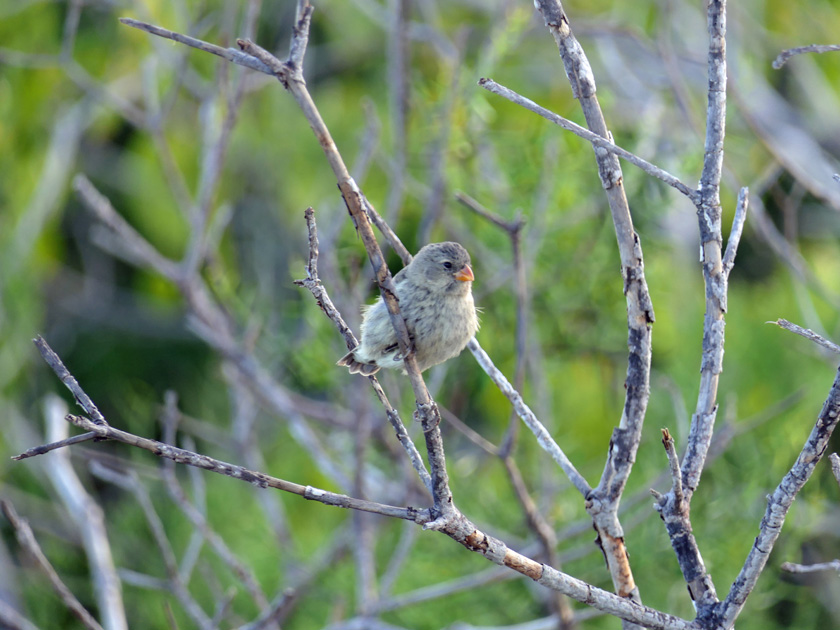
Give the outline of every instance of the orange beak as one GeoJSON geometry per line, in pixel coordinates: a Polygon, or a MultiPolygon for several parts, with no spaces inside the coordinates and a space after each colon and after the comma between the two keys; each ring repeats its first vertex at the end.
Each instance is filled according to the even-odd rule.
{"type": "Polygon", "coordinates": [[[454,278],[459,281],[474,281],[474,275],[470,265],[467,264],[459,271],[454,275],[454,278]]]}

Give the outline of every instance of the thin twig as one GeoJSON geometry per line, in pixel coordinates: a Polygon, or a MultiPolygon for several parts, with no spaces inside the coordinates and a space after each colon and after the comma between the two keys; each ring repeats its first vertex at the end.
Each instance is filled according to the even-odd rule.
{"type": "Polygon", "coordinates": [[[464,436],[471,442],[487,453],[494,456],[498,456],[498,449],[495,445],[469,426],[456,415],[441,405],[440,410],[441,414],[446,423],[464,436]]]}
{"type": "MultiPolygon", "coordinates": [[[[516,358],[513,387],[517,391],[522,391],[524,385],[527,337],[527,305],[528,301],[527,278],[522,250],[522,231],[526,223],[521,211],[517,211],[516,216],[509,222],[488,209],[475,199],[463,192],[457,190],[454,197],[465,207],[504,230],[511,243],[514,270],[513,279],[513,290],[516,300],[515,354],[516,358]]],[[[514,448],[520,425],[515,411],[512,411],[508,427],[497,452],[502,459],[506,459],[514,448]]]]}
{"type": "Polygon", "coordinates": [[[537,418],[503,374],[493,365],[485,351],[479,346],[475,339],[469,342],[467,347],[473,354],[479,364],[511,403],[515,411],[535,436],[539,445],[549,454],[560,467],[578,491],[585,497],[589,494],[591,488],[544,426],[537,418]]]}
{"type": "Polygon", "coordinates": [[[91,473],[100,479],[132,493],[143,513],[160,557],[163,563],[168,579],[144,586],[145,589],[162,583],[167,591],[172,593],[188,616],[200,628],[209,630],[212,626],[210,617],[192,595],[180,573],[177,560],[163,523],[154,505],[147,489],[140,481],[135,471],[131,470],[123,472],[115,470],[95,461],[91,468],[91,473]]]}
{"type": "Polygon", "coordinates": [[[780,567],[783,571],[800,574],[827,571],[834,571],[840,573],[840,559],[836,559],[829,562],[819,563],[809,565],[787,562],[782,563],[780,567]]]}
{"type": "Polygon", "coordinates": [[[114,252],[136,265],[153,269],[170,280],[176,281],[181,277],[176,263],[161,254],[124,219],[114,208],[108,199],[97,190],[87,177],[79,173],[73,180],[74,189],[84,204],[96,217],[103,224],[120,238],[120,247],[114,252]]]}
{"type": "Polygon", "coordinates": [[[37,446],[29,449],[18,455],[12,457],[11,459],[17,461],[44,454],[54,450],[95,439],[98,435],[94,432],[87,432],[78,435],[47,444],[37,446]]]}
{"type": "Polygon", "coordinates": [[[799,47],[783,50],[772,63],[772,68],[779,70],[788,60],[794,56],[806,53],[823,53],[827,52],[840,51],[840,45],[809,45],[807,46],[799,47]]]}
{"type": "Polygon", "coordinates": [[[673,175],[627,150],[573,122],[543,107],[510,89],[497,83],[490,78],[481,78],[478,83],[481,87],[531,111],[566,130],[590,142],[597,147],[612,153],[636,166],[646,173],[674,188],[694,202],[697,197],[697,192],[686,185],[673,175]]]}
{"type": "Polygon", "coordinates": [[[708,574],[692,529],[690,518],[690,503],[686,498],[683,488],[683,478],[674,440],[667,429],[662,428],[662,442],[667,454],[672,485],[671,490],[665,494],[661,494],[652,489],[651,492],[656,499],[654,506],[662,518],[690,595],[693,602],[704,601],[715,589],[708,574]]]}
{"type": "Polygon", "coordinates": [[[765,566],[783,526],[787,514],[796,496],[809,479],[827,447],[832,434],[840,418],[840,370],[838,370],[826,400],[813,428],[795,463],[768,499],[767,509],[761,521],[760,530],[739,574],[724,602],[717,606],[717,613],[722,627],[732,627],[765,566]]]}
{"type": "Polygon", "coordinates": [[[523,216],[518,216],[512,221],[506,220],[488,209],[475,199],[469,195],[461,191],[456,191],[454,194],[456,200],[465,207],[509,233],[515,232],[521,230],[525,223],[523,216]]]}
{"type": "Polygon", "coordinates": [[[412,261],[413,257],[396,234],[366,198],[364,200],[366,211],[370,220],[379,230],[400,258],[404,266],[408,265],[412,261]]]}
{"type": "Polygon", "coordinates": [[[105,419],[94,403],[82,389],[76,380],[63,363],[59,357],[50,347],[44,339],[39,335],[33,341],[47,365],[51,368],[62,382],[72,393],[76,401],[92,419],[93,423],[99,425],[107,425],[105,419]]]}
{"type": "Polygon", "coordinates": [[[231,62],[269,75],[274,74],[269,67],[258,59],[233,48],[224,48],[198,39],[130,18],[123,17],[118,20],[124,24],[160,37],[172,40],[177,42],[221,57],[231,62]]]}
{"type": "MultiPolygon", "coordinates": [[[[336,326],[344,338],[349,350],[358,346],[358,341],[353,333],[330,298],[319,277],[318,268],[319,247],[316,222],[313,209],[310,207],[304,212],[309,236],[309,254],[307,266],[307,278],[293,281],[297,285],[307,288],[315,298],[319,306],[325,314],[336,326]]],[[[427,489],[432,493],[432,485],[431,478],[420,454],[410,437],[397,411],[393,408],[375,376],[371,374],[368,378],[380,402],[386,410],[386,414],[395,431],[397,437],[408,455],[411,462],[427,489]]]]}
{"type": "Polygon", "coordinates": [[[274,488],[329,505],[365,511],[401,519],[412,520],[423,525],[429,518],[429,511],[416,508],[401,508],[359,499],[309,486],[305,486],[232,464],[201,454],[175,447],[165,443],[139,436],[105,425],[97,425],[87,418],[70,414],[66,419],[77,427],[96,432],[100,438],[116,441],[149,451],[159,457],[166,458],[178,463],[199,468],[247,482],[261,488],[274,488]]]}
{"type": "Polygon", "coordinates": [[[304,215],[308,230],[309,252],[306,270],[307,278],[293,281],[297,286],[304,287],[310,291],[324,314],[333,322],[344,339],[348,349],[352,349],[360,345],[349,325],[348,326],[330,298],[320,279],[318,271],[319,245],[314,210],[310,207],[305,210],[304,215]]]}
{"type": "MultiPolygon", "coordinates": [[[[99,439],[107,439],[122,442],[151,452],[160,457],[245,481],[262,488],[271,487],[330,505],[361,510],[414,521],[422,524],[430,520],[428,510],[421,510],[413,508],[400,508],[363,500],[287,481],[231,464],[203,455],[116,429],[108,425],[104,418],[99,414],[100,419],[98,423],[87,418],[70,414],[65,419],[78,427],[96,434],[99,439]]],[[[86,400],[85,407],[99,412],[60,360],[41,337],[35,340],[45,359],[65,384],[72,383],[71,390],[78,399],[86,400]]]]}
{"type": "Polygon", "coordinates": [[[0,499],[0,508],[14,530],[19,543],[35,560],[64,604],[79,621],[89,630],[103,630],[102,626],[95,619],[83,606],[63,582],[41,549],[27,521],[19,516],[10,501],[0,499]]]}
{"type": "Polygon", "coordinates": [[[749,189],[746,187],[742,187],[739,193],[736,210],[722,263],[724,272],[728,275],[732,270],[745,223],[749,204],[749,189]]]}
{"type": "Polygon", "coordinates": [[[665,448],[669,463],[669,468],[671,475],[673,487],[672,488],[677,504],[681,504],[683,500],[682,480],[680,472],[679,459],[676,450],[674,440],[667,429],[662,429],[662,443],[665,448]]]}
{"type": "Polygon", "coordinates": [[[0,625],[6,630],[40,630],[37,626],[21,614],[10,602],[0,599],[0,625]]]}
{"type": "Polygon", "coordinates": [[[840,484],[840,456],[836,453],[832,453],[829,455],[829,459],[832,473],[834,476],[838,484],[840,484]]]}
{"type": "Polygon", "coordinates": [[[804,328],[785,319],[778,319],[780,320],[766,322],[770,324],[775,324],[784,329],[799,335],[816,343],[834,353],[840,353],[840,345],[831,342],[812,330],[804,328]]]}
{"type": "MultiPolygon", "coordinates": [[[[90,571],[98,613],[104,627],[110,630],[128,630],[128,625],[126,610],[123,601],[121,584],[117,572],[106,527],[103,509],[86,490],[71,464],[69,450],[59,450],[43,460],[48,477],[65,508],[75,529],[79,534],[90,571]]],[[[55,440],[67,436],[69,425],[62,419],[67,412],[67,403],[57,395],[52,393],[45,397],[44,406],[47,439],[55,440]]]]}

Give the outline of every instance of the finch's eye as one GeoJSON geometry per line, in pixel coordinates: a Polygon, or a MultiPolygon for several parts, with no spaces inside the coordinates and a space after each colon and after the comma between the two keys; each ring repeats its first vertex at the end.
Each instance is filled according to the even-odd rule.
{"type": "Polygon", "coordinates": [[[452,263],[448,261],[447,261],[443,263],[443,266],[447,269],[451,269],[452,267],[452,263]]]}

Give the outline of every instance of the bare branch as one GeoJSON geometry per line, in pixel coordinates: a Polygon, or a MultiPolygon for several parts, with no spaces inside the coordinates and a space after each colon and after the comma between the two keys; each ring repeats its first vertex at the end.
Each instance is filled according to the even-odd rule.
{"type": "Polygon", "coordinates": [[[726,0],[711,0],[707,6],[707,19],[709,34],[709,46],[707,62],[709,83],[703,172],[700,181],[698,210],[706,214],[707,226],[701,226],[701,237],[706,237],[706,229],[718,234],[720,228],[715,225],[720,219],[720,207],[719,191],[723,160],[723,145],[725,134],[725,122],[727,87],[726,30],[726,0]]]}
{"type": "MultiPolygon", "coordinates": [[[[407,326],[400,312],[393,280],[373,232],[367,210],[369,203],[350,174],[306,86],[302,73],[302,68],[291,59],[284,64],[275,57],[254,43],[246,40],[238,40],[239,47],[266,63],[285,88],[292,94],[307,120],[324,152],[325,156],[333,171],[346,205],[364,245],[396,334],[405,370],[410,380],[416,401],[417,417],[423,426],[431,472],[431,484],[436,510],[444,520],[458,518],[449,486],[441,437],[439,430],[440,416],[417,366],[411,347],[407,326]]],[[[302,36],[309,24],[308,17],[299,15],[294,38],[302,36]]],[[[300,8],[301,14],[312,9],[305,2],[300,8]]]]}
{"type": "Polygon", "coordinates": [[[414,521],[422,524],[429,519],[429,511],[415,508],[401,508],[355,498],[331,492],[310,486],[304,486],[206,456],[154,440],[142,437],[105,425],[97,425],[87,418],[70,414],[66,419],[76,426],[97,433],[98,437],[123,443],[152,452],[156,456],[166,458],[178,463],[199,468],[247,482],[261,488],[274,488],[329,505],[358,510],[414,521]]]}
{"type": "MultiPolygon", "coordinates": [[[[106,526],[103,510],[85,489],[71,464],[69,450],[60,450],[44,460],[46,471],[72,522],[79,533],[90,569],[99,615],[106,630],[127,630],[128,626],[120,581],[117,574],[106,526]]],[[[44,411],[48,439],[65,438],[69,427],[62,419],[67,412],[67,404],[54,393],[45,398],[44,411]]]]}
{"type": "Polygon", "coordinates": [[[704,319],[703,352],[701,363],[701,376],[698,398],[692,418],[687,448],[682,465],[684,490],[688,502],[698,486],[713,433],[717,410],[717,390],[723,366],[725,319],[728,285],[723,263],[720,194],[720,184],[725,126],[726,83],[725,6],[724,0],[713,0],[707,4],[707,16],[710,37],[709,41],[708,66],[709,82],[704,166],[700,184],[700,198],[696,201],[700,236],[701,258],[706,289],[706,311],[704,319]]]}
{"type": "Polygon", "coordinates": [[[711,0],[706,4],[709,36],[707,70],[709,83],[703,168],[698,193],[695,199],[699,226],[701,260],[706,291],[701,378],[695,412],[692,417],[686,451],[682,465],[682,501],[678,503],[674,490],[659,504],[665,516],[666,526],[699,617],[707,617],[718,602],[714,584],[706,569],[691,531],[689,509],[692,496],[699,483],[712,439],[717,410],[717,388],[723,367],[725,314],[727,309],[728,275],[734,260],[746,211],[746,190],[742,189],[726,259],[723,254],[722,240],[720,194],[725,130],[727,61],[726,56],[726,23],[725,0],[711,0]]]}
{"type": "Polygon", "coordinates": [[[840,51],[840,45],[809,45],[807,46],[799,47],[783,50],[772,63],[772,68],[779,70],[788,60],[794,56],[806,53],[823,53],[827,52],[840,51]]]}
{"type": "Polygon", "coordinates": [[[682,481],[679,464],[679,459],[676,450],[674,440],[667,429],[662,429],[662,442],[667,454],[672,481],[673,486],[672,489],[676,503],[681,504],[683,500],[682,481]]]}
{"type": "Polygon", "coordinates": [[[98,436],[95,432],[87,432],[78,435],[47,444],[41,445],[31,448],[24,452],[11,458],[13,460],[17,461],[44,454],[57,449],[92,440],[98,436]]]}
{"type": "MultiPolygon", "coordinates": [[[[358,346],[358,342],[352,331],[344,321],[340,313],[333,303],[322,284],[318,274],[318,266],[319,246],[314,211],[310,206],[305,212],[305,219],[307,224],[309,239],[309,254],[307,268],[307,278],[302,280],[294,280],[295,284],[306,288],[312,293],[321,309],[336,326],[344,338],[349,350],[358,346]]],[[[368,378],[380,402],[383,406],[400,442],[408,455],[411,462],[427,489],[432,492],[431,478],[419,453],[409,435],[398,413],[389,402],[375,375],[368,376],[368,378]]]]}
{"type": "Polygon", "coordinates": [[[829,459],[832,473],[834,476],[838,484],[840,484],[840,456],[836,453],[832,453],[829,455],[829,459]]]}
{"type": "Polygon", "coordinates": [[[834,571],[840,573],[840,559],[836,559],[829,562],[807,565],[788,562],[782,563],[780,567],[783,571],[800,574],[827,571],[834,571]]]}
{"type": "Polygon", "coordinates": [[[521,230],[525,223],[524,217],[518,216],[512,221],[508,221],[499,216],[488,209],[471,196],[461,191],[456,191],[455,196],[456,200],[468,209],[501,228],[510,234],[521,230]]]}
{"type": "Polygon", "coordinates": [[[84,409],[93,409],[99,416],[99,423],[85,417],[69,415],[65,419],[78,427],[96,434],[97,438],[117,441],[149,451],[160,457],[245,481],[262,488],[271,487],[330,505],[361,510],[424,523],[430,520],[428,510],[419,510],[412,508],[400,508],[354,498],[290,482],[157,441],[142,437],[113,428],[108,424],[57,356],[40,336],[35,341],[44,358],[76,396],[77,400],[85,400],[84,409]]]}
{"type": "Polygon", "coordinates": [[[840,345],[834,343],[826,339],[812,330],[804,328],[785,319],[780,319],[766,323],[775,324],[784,329],[806,338],[829,350],[834,353],[840,353],[840,345]]]}
{"type": "Polygon", "coordinates": [[[627,161],[636,166],[646,173],[674,188],[694,202],[697,197],[697,192],[687,186],[675,176],[628,151],[599,135],[566,119],[508,88],[499,84],[488,78],[481,78],[478,83],[481,87],[531,111],[566,130],[590,142],[595,146],[605,150],[627,161]]]}
{"type": "Polygon", "coordinates": [[[739,193],[735,216],[734,217],[722,264],[724,272],[728,275],[733,267],[738,247],[742,234],[747,215],[747,211],[749,204],[749,188],[743,187],[739,193]]]}
{"type": "Polygon", "coordinates": [[[87,208],[106,226],[117,235],[120,240],[120,247],[116,248],[115,253],[139,266],[143,266],[154,270],[170,280],[177,282],[181,276],[176,263],[162,255],[125,220],[114,208],[108,199],[97,190],[86,176],[79,174],[73,180],[73,188],[87,208]]]}
{"type": "Polygon", "coordinates": [[[290,44],[290,48],[288,62],[297,72],[302,72],[303,60],[308,44],[310,26],[313,9],[308,0],[298,0],[296,12],[296,19],[290,44]]]}
{"type": "Polygon", "coordinates": [[[0,623],[4,624],[4,628],[11,630],[40,630],[37,626],[26,618],[14,608],[12,604],[0,598],[0,623]]]}
{"type": "Polygon", "coordinates": [[[683,488],[683,480],[674,440],[667,429],[662,429],[662,442],[667,454],[672,485],[670,492],[663,494],[650,490],[656,499],[654,507],[663,519],[672,546],[692,600],[699,606],[709,606],[717,602],[716,592],[711,577],[708,573],[692,530],[690,518],[690,503],[686,498],[683,488]]]}
{"type": "MultiPolygon", "coordinates": [[[[154,587],[163,588],[172,593],[187,614],[200,629],[209,630],[213,627],[210,617],[190,593],[179,570],[177,559],[167,536],[164,525],[154,506],[148,491],[140,481],[137,474],[132,470],[120,472],[94,461],[90,471],[97,477],[132,493],[143,513],[169,579],[156,582],[154,587]]],[[[152,586],[147,584],[145,588],[152,586]]]]}
{"type": "Polygon", "coordinates": [[[379,214],[366,198],[364,200],[366,211],[370,220],[379,230],[400,258],[404,266],[410,263],[413,257],[392,229],[379,214]]]}
{"type": "Polygon", "coordinates": [[[130,18],[118,18],[121,23],[157,36],[172,40],[177,42],[221,57],[231,62],[269,75],[273,74],[272,70],[264,63],[252,56],[232,48],[225,48],[188,36],[130,18]]]}
{"type": "Polygon", "coordinates": [[[652,628],[696,629],[690,622],[650,609],[594,587],[509,549],[503,542],[480,531],[456,510],[446,518],[435,517],[430,509],[401,508],[359,499],[293,483],[154,440],[145,438],[113,428],[107,424],[97,424],[84,417],[68,415],[66,420],[83,429],[96,433],[99,438],[113,440],[152,452],[157,456],[248,482],[261,488],[272,487],[332,506],[348,508],[416,522],[427,528],[441,531],[474,552],[479,553],[491,561],[529,577],[550,588],[605,611],[652,628]]]}
{"type": "Polygon", "coordinates": [[[92,419],[93,423],[97,425],[107,425],[105,419],[94,403],[82,389],[76,380],[65,366],[58,355],[52,350],[44,339],[39,334],[33,341],[45,362],[55,373],[62,382],[72,393],[76,401],[92,419]]]}
{"type": "Polygon", "coordinates": [[[798,493],[809,479],[819,461],[827,448],[829,440],[840,418],[840,370],[838,370],[826,400],[813,429],[795,463],[772,494],[768,498],[768,505],[760,526],[759,534],[725,600],[719,606],[719,616],[723,627],[731,627],[753,589],[771,553],[784,523],[786,515],[798,493]]]}
{"type": "MultiPolygon", "coordinates": [[[[622,528],[618,518],[618,507],[638,450],[650,394],[650,379],[652,324],[655,320],[653,305],[646,281],[641,241],[634,227],[624,186],[624,179],[618,155],[595,138],[592,142],[602,186],[608,201],[617,241],[627,310],[628,342],[628,359],[625,383],[625,402],[620,420],[610,439],[605,466],[598,485],[586,498],[587,513],[591,516],[617,594],[635,603],[641,600],[630,565],[622,528]]],[[[603,140],[611,141],[612,137],[597,98],[594,74],[580,43],[573,34],[568,18],[559,0],[536,0],[535,4],[558,47],[574,98],[578,100],[590,131],[603,140]]],[[[624,623],[625,630],[631,627],[624,623]]]]}
{"type": "Polygon", "coordinates": [[[35,560],[42,571],[47,577],[53,589],[61,599],[64,604],[87,630],[103,630],[103,628],[83,606],[63,582],[41,549],[27,521],[19,517],[12,504],[6,500],[0,500],[0,508],[14,529],[18,542],[35,560]]]}
{"type": "Polygon", "coordinates": [[[560,467],[578,491],[585,497],[589,494],[591,488],[547,430],[523,400],[521,396],[512,386],[503,374],[495,367],[487,354],[479,345],[475,339],[469,342],[467,347],[473,354],[476,360],[503,394],[508,398],[519,416],[536,437],[538,443],[554,460],[560,467]]]}
{"type": "Polygon", "coordinates": [[[328,295],[320,279],[318,271],[319,244],[315,219],[314,211],[310,206],[304,213],[308,231],[309,249],[308,260],[306,269],[307,278],[299,280],[294,280],[294,284],[308,289],[316,300],[317,304],[328,318],[333,322],[344,339],[349,350],[358,346],[359,342],[328,295]]]}

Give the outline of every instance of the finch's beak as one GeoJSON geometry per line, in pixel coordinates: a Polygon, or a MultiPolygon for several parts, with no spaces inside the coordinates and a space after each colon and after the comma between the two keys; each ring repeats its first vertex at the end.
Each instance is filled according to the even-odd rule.
{"type": "Polygon", "coordinates": [[[467,264],[459,271],[454,275],[454,278],[459,281],[474,281],[474,275],[470,265],[467,264]]]}

